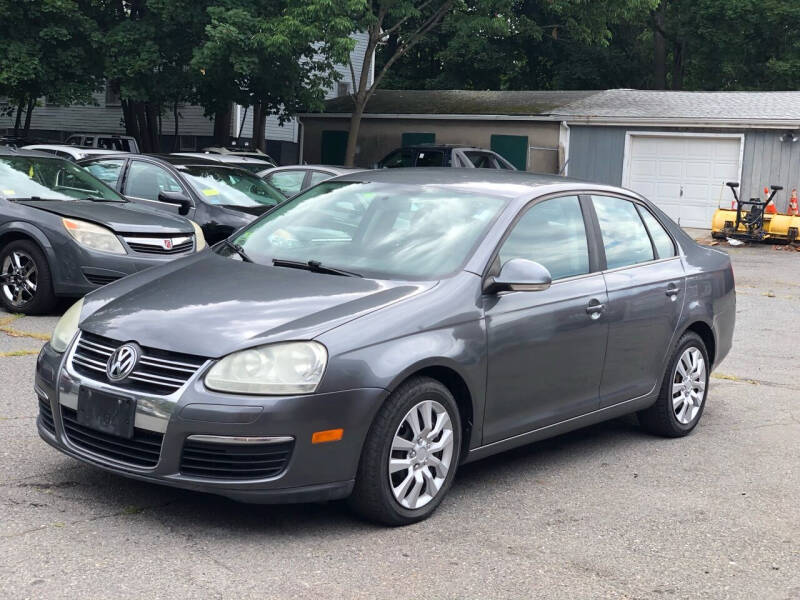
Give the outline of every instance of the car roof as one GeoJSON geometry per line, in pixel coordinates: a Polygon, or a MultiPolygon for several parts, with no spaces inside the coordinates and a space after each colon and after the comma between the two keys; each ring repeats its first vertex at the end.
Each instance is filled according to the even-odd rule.
{"type": "Polygon", "coordinates": [[[259,172],[259,175],[272,173],[276,171],[299,170],[325,170],[337,174],[343,174],[365,170],[364,168],[356,167],[347,167],[334,165],[312,164],[300,164],[296,165],[288,165],[268,168],[263,171],[259,172]]]}
{"type": "Polygon", "coordinates": [[[193,157],[219,163],[240,163],[238,164],[249,163],[258,164],[260,163],[271,164],[266,156],[262,159],[257,159],[252,157],[242,156],[234,154],[230,154],[202,153],[203,152],[193,153],[188,152],[184,153],[173,153],[168,156],[174,156],[193,157]]]}
{"type": "Polygon", "coordinates": [[[69,135],[69,137],[76,136],[99,137],[113,138],[124,139],[135,139],[134,137],[122,134],[104,133],[73,133],[69,135]]]}
{"type": "Polygon", "coordinates": [[[548,191],[594,190],[616,192],[639,198],[638,194],[616,187],[555,175],[497,169],[439,168],[410,168],[365,170],[338,176],[337,181],[367,182],[414,185],[435,185],[463,187],[476,191],[485,191],[493,195],[509,197],[529,196],[533,188],[553,188],[548,191]]]}
{"type": "Polygon", "coordinates": [[[24,146],[23,149],[31,150],[42,149],[49,149],[62,151],[71,153],[88,155],[107,154],[130,154],[130,153],[118,150],[94,148],[87,148],[65,144],[29,144],[31,145],[24,146]]]}
{"type": "Polygon", "coordinates": [[[416,150],[414,149],[439,150],[456,149],[482,151],[494,153],[495,152],[489,149],[466,145],[452,144],[422,143],[399,147],[398,150],[403,150],[407,149],[416,150]]]}
{"type": "Polygon", "coordinates": [[[13,147],[14,146],[6,146],[0,145],[0,156],[12,156],[31,157],[48,158],[56,160],[65,160],[61,158],[49,153],[13,147]]]}

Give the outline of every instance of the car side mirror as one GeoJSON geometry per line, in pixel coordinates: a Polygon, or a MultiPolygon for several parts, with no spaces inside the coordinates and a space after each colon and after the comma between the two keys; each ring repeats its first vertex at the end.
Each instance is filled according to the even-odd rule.
{"type": "Polygon", "coordinates": [[[502,266],[498,275],[490,277],[484,282],[484,293],[494,294],[505,291],[542,291],[548,289],[553,281],[548,269],[539,263],[525,259],[516,258],[508,261],[502,266]]]}
{"type": "Polygon", "coordinates": [[[179,214],[184,216],[188,214],[190,209],[192,206],[191,200],[182,192],[173,192],[161,191],[158,196],[158,200],[165,203],[176,204],[180,206],[179,210],[179,214]]]}

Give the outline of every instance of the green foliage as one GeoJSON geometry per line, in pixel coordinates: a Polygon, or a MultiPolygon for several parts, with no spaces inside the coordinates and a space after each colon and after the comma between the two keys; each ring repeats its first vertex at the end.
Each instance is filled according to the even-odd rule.
{"type": "Polygon", "coordinates": [[[87,15],[88,0],[0,0],[0,95],[20,104],[45,96],[50,104],[65,104],[76,102],[90,103],[92,93],[98,86],[102,73],[101,65],[93,58],[100,38],[96,22],[87,15]]]}

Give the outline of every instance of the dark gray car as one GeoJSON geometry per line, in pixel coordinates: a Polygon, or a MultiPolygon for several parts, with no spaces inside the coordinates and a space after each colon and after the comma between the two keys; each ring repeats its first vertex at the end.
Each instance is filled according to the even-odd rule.
{"type": "Polygon", "coordinates": [[[178,216],[130,203],[85,170],[66,160],[42,153],[0,148],[0,305],[10,312],[41,313],[51,309],[57,297],[79,297],[101,286],[130,274],[194,252],[205,245],[202,232],[189,221],[178,216]]]}
{"type": "Polygon", "coordinates": [[[458,465],[592,423],[637,411],[645,429],[674,438],[691,432],[703,412],[710,371],[730,350],[735,316],[734,278],[727,254],[698,245],[646,199],[618,188],[514,172],[433,169],[361,172],[329,180],[274,209],[218,247],[123,280],[91,294],[65,314],[38,360],[39,433],[45,441],[74,458],[133,478],[219,494],[249,502],[316,501],[347,497],[359,514],[386,524],[406,524],[429,516],[449,489],[458,465]]]}

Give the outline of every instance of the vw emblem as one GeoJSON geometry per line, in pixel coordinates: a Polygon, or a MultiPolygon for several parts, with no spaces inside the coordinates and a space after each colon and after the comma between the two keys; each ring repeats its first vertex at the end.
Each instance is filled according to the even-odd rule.
{"type": "Polygon", "coordinates": [[[170,239],[163,239],[162,242],[163,248],[167,250],[171,249],[173,246],[173,241],[170,239]]]}
{"type": "Polygon", "coordinates": [[[137,365],[140,355],[140,350],[137,344],[133,343],[126,343],[115,350],[113,354],[109,357],[106,367],[107,376],[109,380],[117,382],[123,380],[128,377],[137,365]]]}

